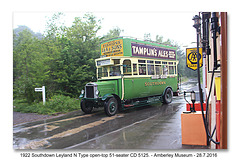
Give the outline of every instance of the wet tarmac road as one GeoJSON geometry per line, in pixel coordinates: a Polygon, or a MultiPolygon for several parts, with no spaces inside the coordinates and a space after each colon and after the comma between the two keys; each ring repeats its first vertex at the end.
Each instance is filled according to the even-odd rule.
{"type": "MultiPolygon", "coordinates": [[[[179,149],[183,148],[181,142],[181,114],[185,109],[185,102],[182,96],[174,97],[172,104],[166,105],[158,104],[151,106],[141,107],[121,112],[116,115],[111,117],[107,117],[103,110],[98,110],[91,114],[84,114],[78,111],[78,112],[52,119],[13,126],[13,148],[16,149],[179,149]]],[[[197,84],[195,82],[191,82],[182,85],[183,90],[186,90],[197,84]]]]}

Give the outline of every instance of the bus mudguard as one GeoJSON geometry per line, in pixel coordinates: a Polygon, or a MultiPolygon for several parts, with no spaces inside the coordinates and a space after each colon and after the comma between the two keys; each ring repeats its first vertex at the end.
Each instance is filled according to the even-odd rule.
{"type": "Polygon", "coordinates": [[[105,94],[101,99],[103,101],[104,101],[113,96],[112,94],[108,93],[109,94],[105,94]]]}

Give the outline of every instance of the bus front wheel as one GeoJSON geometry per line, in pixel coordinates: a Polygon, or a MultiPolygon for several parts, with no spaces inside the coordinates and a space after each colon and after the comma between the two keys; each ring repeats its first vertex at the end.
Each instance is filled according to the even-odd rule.
{"type": "Polygon", "coordinates": [[[87,101],[82,99],[81,102],[81,108],[84,113],[89,114],[91,113],[93,109],[93,105],[92,104],[87,102],[87,101]]]}
{"type": "Polygon", "coordinates": [[[118,104],[117,100],[113,97],[109,99],[107,99],[109,100],[104,103],[104,108],[105,112],[108,116],[112,116],[116,114],[118,109],[118,104]]]}

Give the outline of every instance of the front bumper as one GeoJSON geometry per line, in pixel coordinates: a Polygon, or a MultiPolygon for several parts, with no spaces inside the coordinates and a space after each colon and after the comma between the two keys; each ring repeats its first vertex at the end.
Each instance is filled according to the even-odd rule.
{"type": "Polygon", "coordinates": [[[90,105],[96,108],[101,107],[103,107],[104,103],[105,102],[101,99],[103,98],[82,98],[82,100],[86,101],[88,105],[90,105]]]}

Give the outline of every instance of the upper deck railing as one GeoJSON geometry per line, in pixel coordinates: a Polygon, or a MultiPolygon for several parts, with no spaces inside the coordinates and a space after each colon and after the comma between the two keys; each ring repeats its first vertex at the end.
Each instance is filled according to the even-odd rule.
{"type": "Polygon", "coordinates": [[[177,47],[177,46],[169,44],[162,43],[155,41],[150,40],[146,40],[139,38],[137,38],[129,36],[120,36],[118,37],[110,38],[100,42],[100,44],[105,43],[103,42],[107,42],[111,40],[122,38],[124,39],[125,38],[129,38],[130,39],[142,41],[147,42],[158,44],[171,47],[177,47]]]}
{"type": "Polygon", "coordinates": [[[102,42],[100,46],[100,57],[121,56],[142,57],[158,59],[163,59],[176,60],[176,54],[177,56],[176,47],[168,44],[164,44],[152,41],[145,41],[139,40],[135,38],[123,37],[118,37],[116,38],[110,39],[107,41],[102,42]]]}

